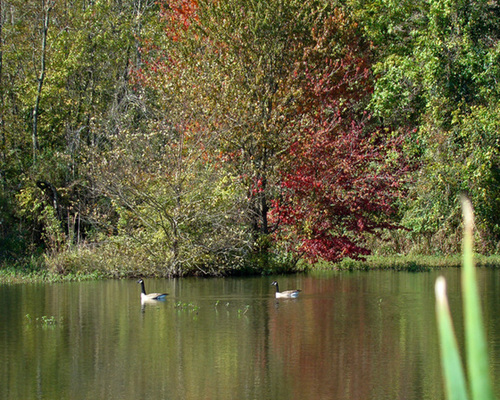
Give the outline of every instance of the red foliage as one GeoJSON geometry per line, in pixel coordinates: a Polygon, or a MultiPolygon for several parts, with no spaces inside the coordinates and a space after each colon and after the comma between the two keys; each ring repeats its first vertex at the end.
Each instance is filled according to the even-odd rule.
{"type": "Polygon", "coordinates": [[[358,244],[362,233],[371,232],[378,228],[388,228],[392,225],[383,217],[395,212],[394,201],[401,193],[401,177],[406,171],[405,167],[387,160],[389,152],[399,152],[400,140],[384,138],[379,130],[367,135],[363,131],[362,126],[353,122],[348,129],[331,129],[333,124],[325,128],[301,132],[301,137],[291,144],[289,153],[290,159],[289,170],[283,174],[283,194],[281,202],[276,202],[273,211],[283,228],[297,243],[296,249],[312,261],[321,258],[332,262],[347,256],[353,258],[368,254],[367,250],[358,244]]]}
{"type": "MultiPolygon", "coordinates": [[[[292,242],[294,250],[314,262],[319,258],[331,261],[336,261],[347,256],[354,258],[368,254],[368,250],[362,246],[362,234],[379,228],[392,227],[386,217],[395,211],[394,202],[401,193],[401,179],[407,169],[403,164],[401,154],[402,137],[397,137],[389,130],[371,126],[369,115],[363,111],[360,102],[371,91],[368,58],[358,43],[352,40],[344,46],[341,59],[333,60],[324,56],[325,52],[317,46],[306,55],[306,59],[296,71],[295,78],[301,80],[303,97],[297,108],[297,117],[282,172],[282,199],[274,204],[272,216],[281,228],[277,235],[279,240],[292,242]]],[[[332,37],[326,41],[323,36],[317,43],[332,43],[332,37]]],[[[338,31],[330,35],[338,38],[338,31]]]]}
{"type": "Polygon", "coordinates": [[[183,32],[188,30],[192,23],[198,20],[197,12],[198,8],[198,0],[170,0],[166,3],[160,3],[161,7],[161,13],[162,17],[166,22],[166,33],[170,39],[178,41],[183,32]]]}
{"type": "MultiPolygon", "coordinates": [[[[183,69],[182,61],[171,50],[167,51],[162,45],[162,41],[156,42],[149,37],[136,37],[140,42],[141,63],[140,67],[132,68],[131,75],[134,83],[146,87],[157,88],[161,86],[163,80],[170,76],[169,80],[176,80],[176,75],[180,74],[183,69]]],[[[164,38],[165,42],[178,42],[189,37],[192,33],[189,28],[199,21],[198,14],[198,0],[170,0],[172,1],[159,0],[157,4],[160,8],[159,18],[162,23],[161,25],[165,34],[164,38]]]]}

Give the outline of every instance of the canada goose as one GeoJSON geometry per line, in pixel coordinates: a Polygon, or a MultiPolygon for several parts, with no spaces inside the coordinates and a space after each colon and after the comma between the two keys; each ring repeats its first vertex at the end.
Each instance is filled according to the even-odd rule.
{"type": "Polygon", "coordinates": [[[145,287],[143,279],[140,279],[136,282],[141,285],[142,290],[141,295],[141,301],[158,300],[160,301],[165,299],[168,294],[166,293],[154,293],[146,294],[145,287]]]}
{"type": "Polygon", "coordinates": [[[274,281],[270,284],[276,286],[276,295],[275,293],[276,298],[295,298],[299,296],[300,289],[293,290],[289,290],[281,292],[279,290],[279,286],[277,281],[274,281]]]}

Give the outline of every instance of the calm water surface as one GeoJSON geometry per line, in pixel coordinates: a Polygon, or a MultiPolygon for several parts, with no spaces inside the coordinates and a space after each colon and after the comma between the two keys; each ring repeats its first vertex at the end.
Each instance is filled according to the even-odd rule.
{"type": "MultiPolygon", "coordinates": [[[[459,270],[449,269],[436,272],[414,274],[388,271],[359,273],[318,273],[300,276],[277,277],[282,288],[300,288],[304,291],[298,299],[275,301],[270,284],[275,277],[213,279],[146,280],[147,291],[168,291],[168,301],[141,306],[139,285],[132,281],[114,281],[56,284],[0,285],[0,399],[181,399],[185,400],[304,399],[362,399],[444,399],[438,354],[433,288],[436,277],[441,274],[446,276],[455,326],[459,327],[459,342],[462,344],[459,270]]],[[[500,271],[478,269],[492,370],[498,396],[500,392],[500,271]]]]}

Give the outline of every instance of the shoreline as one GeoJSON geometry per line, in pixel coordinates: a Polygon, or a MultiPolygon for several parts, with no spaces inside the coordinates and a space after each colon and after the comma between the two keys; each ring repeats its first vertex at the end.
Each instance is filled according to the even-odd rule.
{"type": "MultiPolygon", "coordinates": [[[[387,256],[370,256],[363,260],[345,259],[337,263],[319,262],[313,265],[304,265],[296,271],[290,273],[302,273],[312,271],[330,270],[335,271],[363,271],[388,270],[406,272],[427,272],[435,269],[448,268],[459,268],[462,264],[462,259],[460,254],[445,256],[419,256],[415,255],[387,256]]],[[[127,279],[138,278],[135,276],[126,274],[118,276],[100,271],[78,271],[65,274],[50,271],[42,267],[15,265],[9,265],[4,262],[0,268],[0,284],[39,283],[53,283],[90,281],[106,279],[127,279]]],[[[478,253],[475,257],[475,266],[485,268],[500,268],[500,255],[483,256],[478,253]]],[[[241,273],[229,275],[225,277],[240,276],[270,275],[268,273],[251,273],[242,271],[241,273]]],[[[158,277],[153,274],[144,278],[158,277]]]]}

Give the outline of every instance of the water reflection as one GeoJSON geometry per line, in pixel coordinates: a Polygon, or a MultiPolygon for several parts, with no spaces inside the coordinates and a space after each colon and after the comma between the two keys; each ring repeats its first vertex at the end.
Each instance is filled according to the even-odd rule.
{"type": "Polygon", "coordinates": [[[147,300],[141,299],[140,303],[141,305],[141,312],[144,313],[148,307],[150,309],[154,309],[158,310],[162,305],[166,304],[166,299],[157,300],[145,299],[147,300]]]}
{"type": "MultiPolygon", "coordinates": [[[[63,284],[0,286],[0,358],[0,399],[86,399],[91,398],[124,399],[142,398],[197,399],[443,399],[434,314],[433,286],[437,273],[413,274],[381,272],[373,273],[319,274],[304,276],[279,277],[282,287],[300,287],[303,291],[298,299],[276,299],[270,284],[273,278],[148,280],[148,290],[169,292],[165,302],[142,303],[136,281],[118,281],[63,284]],[[43,323],[42,316],[61,322],[51,326],[43,323]]],[[[493,374],[500,372],[500,319],[497,314],[500,295],[500,279],[497,271],[479,270],[493,374]]],[[[446,270],[450,299],[456,327],[462,326],[458,270],[446,270]]]]}

